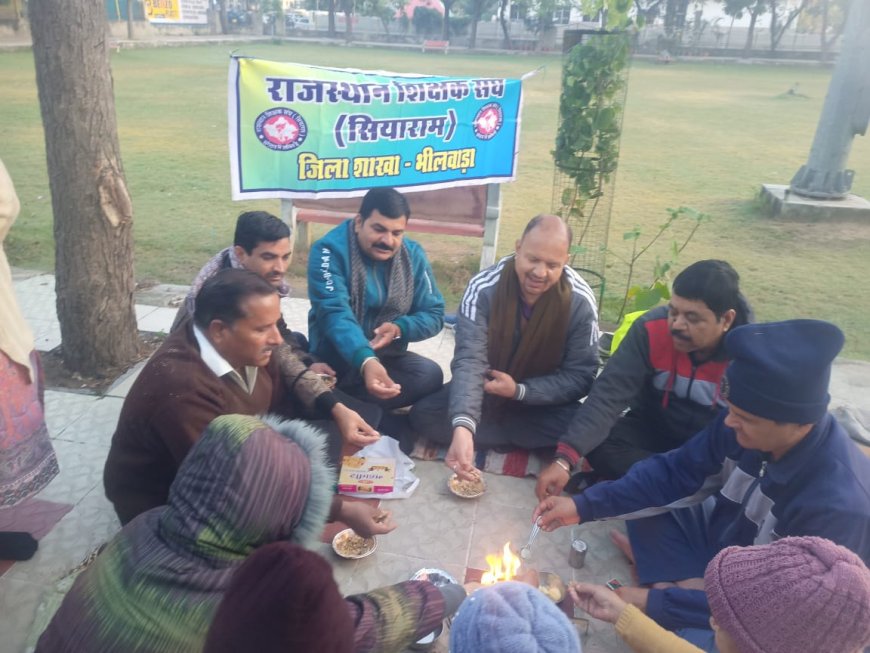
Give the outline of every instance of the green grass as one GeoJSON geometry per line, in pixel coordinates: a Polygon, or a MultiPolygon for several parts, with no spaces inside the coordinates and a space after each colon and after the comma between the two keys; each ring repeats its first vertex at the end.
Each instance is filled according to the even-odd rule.
{"type": "MultiPolygon", "coordinates": [[[[630,244],[622,241],[622,233],[637,224],[646,234],[666,218],[665,208],[688,205],[712,215],[681,257],[681,265],[706,256],[727,259],[735,266],[760,319],[768,320],[802,316],[829,318],[847,332],[846,355],[870,360],[867,278],[870,274],[870,223],[799,223],[763,218],[754,199],[762,183],[787,183],[807,157],[831,72],[805,67],[696,64],[659,65],[637,62],[631,70],[619,169],[610,230],[610,248],[626,257],[630,244]],[[781,97],[796,80],[808,98],[781,97]]],[[[278,201],[232,203],[229,197],[226,110],[227,49],[206,47],[125,50],[112,58],[122,155],[134,204],[136,278],[186,284],[209,256],[229,242],[236,214],[255,207],[277,212],[278,201]]],[[[531,215],[552,210],[553,167],[550,154],[555,134],[560,75],[558,56],[438,56],[383,50],[295,45],[246,45],[244,53],[278,60],[437,74],[516,76],[544,64],[544,70],[526,82],[517,182],[504,186],[499,251],[507,252],[531,215]]],[[[5,245],[13,266],[53,269],[51,209],[32,57],[29,53],[0,53],[0,153],[15,180],[22,202],[22,214],[5,245]]],[[[478,240],[419,235],[429,251],[447,299],[454,304],[480,250],[478,240]]],[[[851,152],[850,167],[856,170],[854,192],[870,198],[870,142],[858,136],[851,152]]],[[[612,256],[608,257],[606,319],[624,286],[625,266],[612,256]]],[[[642,263],[637,281],[648,277],[656,251],[642,263]]]]}

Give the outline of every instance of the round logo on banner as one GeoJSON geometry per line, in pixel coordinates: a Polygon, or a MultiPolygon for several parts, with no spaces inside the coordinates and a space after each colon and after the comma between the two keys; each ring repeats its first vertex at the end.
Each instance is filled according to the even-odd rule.
{"type": "Polygon", "coordinates": [[[263,112],[257,117],[254,127],[258,138],[262,144],[273,150],[280,151],[290,151],[301,145],[307,135],[307,124],[301,115],[289,108],[275,108],[263,112]]]}
{"type": "Polygon", "coordinates": [[[485,105],[478,111],[473,121],[473,129],[476,136],[482,140],[490,140],[496,135],[502,126],[503,122],[503,111],[500,104],[493,102],[485,105]]]}

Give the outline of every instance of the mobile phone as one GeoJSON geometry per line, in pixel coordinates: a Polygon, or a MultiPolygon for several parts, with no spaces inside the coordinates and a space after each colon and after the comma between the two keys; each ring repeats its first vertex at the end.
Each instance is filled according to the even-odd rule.
{"type": "Polygon", "coordinates": [[[606,586],[610,589],[614,591],[618,589],[624,585],[617,579],[613,578],[606,582],[606,586]]]}

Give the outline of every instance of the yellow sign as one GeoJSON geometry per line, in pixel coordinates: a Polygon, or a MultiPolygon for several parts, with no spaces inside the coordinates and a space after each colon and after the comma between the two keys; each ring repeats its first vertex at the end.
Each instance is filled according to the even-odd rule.
{"type": "Polygon", "coordinates": [[[170,21],[175,22],[180,19],[180,15],[179,0],[144,0],[144,9],[146,18],[150,21],[170,21]]]}

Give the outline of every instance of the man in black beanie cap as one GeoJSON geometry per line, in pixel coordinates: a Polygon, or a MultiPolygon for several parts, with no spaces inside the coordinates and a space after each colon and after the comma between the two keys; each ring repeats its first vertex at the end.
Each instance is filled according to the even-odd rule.
{"type": "Polygon", "coordinates": [[[548,532],[567,524],[610,518],[629,519],[625,552],[635,561],[639,584],[655,588],[621,588],[620,594],[668,629],[707,628],[709,613],[701,582],[706,564],[724,547],[765,544],[787,536],[822,536],[848,548],[870,563],[870,462],[827,411],[831,364],[845,341],[842,332],[833,324],[815,320],[793,320],[784,322],[748,325],[732,330],[724,343],[732,362],[724,375],[722,393],[729,406],[707,427],[678,449],[639,462],[619,481],[600,483],[573,497],[549,497],[540,502],[534,516],[548,532]]]}

